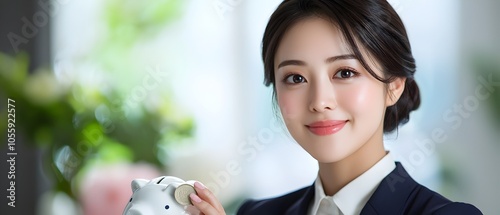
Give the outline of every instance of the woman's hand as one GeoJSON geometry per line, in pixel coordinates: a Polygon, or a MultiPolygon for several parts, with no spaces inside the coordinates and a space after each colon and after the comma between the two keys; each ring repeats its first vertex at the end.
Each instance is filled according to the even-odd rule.
{"type": "Polygon", "coordinates": [[[200,215],[224,215],[226,214],[221,204],[217,199],[212,192],[199,182],[195,182],[194,185],[196,191],[196,195],[195,193],[190,194],[190,197],[191,201],[195,207],[199,210],[200,210],[200,215]]]}

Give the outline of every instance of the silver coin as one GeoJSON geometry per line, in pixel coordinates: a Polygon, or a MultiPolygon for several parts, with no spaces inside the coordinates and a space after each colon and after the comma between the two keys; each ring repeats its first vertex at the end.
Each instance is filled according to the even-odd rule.
{"type": "Polygon", "coordinates": [[[193,186],[189,184],[184,184],[180,185],[175,189],[174,196],[177,202],[180,204],[185,206],[192,205],[189,195],[192,193],[196,193],[196,192],[193,186]]]}

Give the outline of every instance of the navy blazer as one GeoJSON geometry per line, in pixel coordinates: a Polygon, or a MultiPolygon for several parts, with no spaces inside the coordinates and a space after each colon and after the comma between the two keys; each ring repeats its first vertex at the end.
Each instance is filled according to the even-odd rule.
{"type": "MultiPolygon", "coordinates": [[[[416,215],[428,214],[439,215],[471,215],[482,214],[477,208],[469,204],[450,201],[436,192],[432,191],[413,180],[399,162],[396,162],[396,168],[388,175],[384,178],[361,211],[360,215],[391,215],[395,214],[416,215]]],[[[314,183],[313,185],[276,198],[261,200],[250,200],[245,202],[238,210],[237,215],[279,215],[283,214],[290,215],[306,215],[310,205],[314,197],[314,183]]]]}

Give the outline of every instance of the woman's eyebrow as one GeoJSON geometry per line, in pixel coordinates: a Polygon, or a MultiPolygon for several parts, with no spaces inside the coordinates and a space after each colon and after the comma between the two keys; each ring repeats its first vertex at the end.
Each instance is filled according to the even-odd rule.
{"type": "Polygon", "coordinates": [[[304,66],[307,64],[303,61],[297,60],[286,60],[282,62],[278,65],[278,69],[285,66],[294,65],[300,66],[304,66]]]}
{"type": "MultiPolygon", "coordinates": [[[[278,69],[285,66],[294,65],[299,66],[303,66],[307,65],[306,62],[299,60],[284,60],[286,61],[282,61],[278,66],[278,69]]],[[[356,59],[355,55],[349,54],[345,55],[341,55],[335,56],[330,57],[325,60],[325,63],[331,63],[336,61],[337,60],[352,59],[356,59]]]]}
{"type": "Polygon", "coordinates": [[[326,63],[331,63],[337,60],[354,59],[356,59],[356,56],[352,54],[348,54],[344,55],[340,55],[331,57],[326,59],[325,62],[326,63]]]}

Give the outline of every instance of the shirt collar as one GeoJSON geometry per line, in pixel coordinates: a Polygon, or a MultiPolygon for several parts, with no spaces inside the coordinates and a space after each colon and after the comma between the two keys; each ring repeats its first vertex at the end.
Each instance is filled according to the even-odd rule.
{"type": "MultiPolygon", "coordinates": [[[[349,183],[337,192],[333,197],[329,197],[340,210],[344,214],[359,214],[367,202],[382,180],[396,168],[394,161],[389,152],[384,157],[373,166],[365,172],[349,183]]],[[[320,179],[318,175],[314,184],[315,193],[314,198],[309,211],[309,214],[315,215],[319,208],[321,200],[328,197],[326,196],[320,179]]]]}

